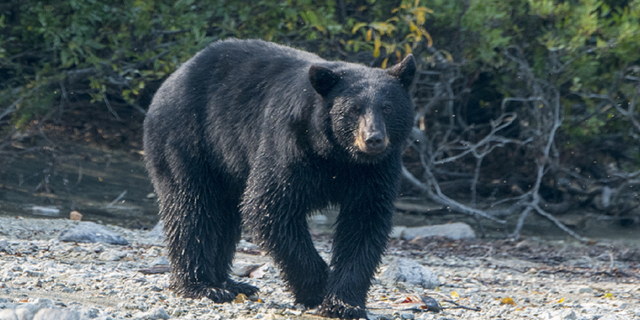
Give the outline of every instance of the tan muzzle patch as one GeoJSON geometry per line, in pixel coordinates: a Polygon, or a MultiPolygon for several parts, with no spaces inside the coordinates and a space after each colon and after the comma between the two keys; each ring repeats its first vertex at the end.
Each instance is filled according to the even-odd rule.
{"type": "MultiPolygon", "coordinates": [[[[366,120],[364,116],[359,119],[359,125],[356,134],[354,142],[354,146],[359,150],[366,153],[370,153],[372,152],[371,148],[367,145],[366,138],[367,131],[368,129],[366,120]]],[[[389,138],[385,133],[384,138],[382,150],[386,149],[389,144],[389,138]]],[[[387,130],[382,131],[385,132],[387,130]]]]}

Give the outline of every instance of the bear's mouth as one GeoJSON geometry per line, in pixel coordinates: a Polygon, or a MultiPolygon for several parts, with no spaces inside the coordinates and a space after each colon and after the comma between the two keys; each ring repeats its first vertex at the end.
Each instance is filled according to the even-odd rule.
{"type": "Polygon", "coordinates": [[[384,147],[379,150],[361,150],[360,148],[356,148],[352,149],[352,156],[355,161],[359,163],[368,164],[372,164],[378,162],[386,157],[388,153],[389,148],[384,147]]]}
{"type": "Polygon", "coordinates": [[[358,151],[367,155],[374,156],[383,153],[387,148],[389,144],[389,139],[387,135],[383,132],[378,131],[373,133],[364,131],[360,131],[357,135],[354,144],[358,151]]]}
{"type": "Polygon", "coordinates": [[[369,156],[374,156],[380,154],[384,152],[386,148],[386,146],[382,145],[378,147],[371,147],[359,148],[359,151],[369,156]]]}

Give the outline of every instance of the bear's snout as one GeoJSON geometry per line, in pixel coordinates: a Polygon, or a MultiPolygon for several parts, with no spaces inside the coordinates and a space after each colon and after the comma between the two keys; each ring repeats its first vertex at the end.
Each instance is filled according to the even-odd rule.
{"type": "Polygon", "coordinates": [[[383,119],[372,112],[368,112],[360,117],[359,122],[355,144],[360,151],[370,155],[375,155],[383,152],[386,148],[388,146],[389,140],[386,134],[386,128],[383,119]]]}
{"type": "Polygon", "coordinates": [[[365,135],[364,140],[366,147],[365,152],[375,154],[381,152],[385,149],[385,137],[381,131],[375,131],[373,132],[366,132],[365,135]]]}

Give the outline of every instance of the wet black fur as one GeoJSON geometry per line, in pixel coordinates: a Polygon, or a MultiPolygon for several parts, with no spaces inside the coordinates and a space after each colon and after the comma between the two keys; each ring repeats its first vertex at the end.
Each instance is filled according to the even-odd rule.
{"type": "Polygon", "coordinates": [[[391,226],[393,203],[397,193],[401,168],[401,147],[410,132],[413,108],[407,90],[416,68],[412,56],[401,66],[389,71],[341,62],[328,62],[313,54],[258,40],[228,40],[213,43],[184,64],[164,83],[155,96],[144,124],[144,147],[147,167],[160,200],[160,213],[165,225],[168,254],[172,269],[171,286],[179,294],[193,298],[207,297],[216,302],[230,302],[238,293],[253,294],[258,288],[230,280],[229,273],[243,219],[255,232],[260,243],[273,257],[298,302],[310,307],[319,306],[320,315],[347,318],[366,317],[365,302],[371,280],[386,247],[391,226]],[[335,231],[330,268],[315,250],[308,230],[307,215],[330,204],[340,205],[340,212],[335,231]],[[375,156],[364,153],[353,146],[359,118],[368,110],[383,118],[390,143],[385,151],[375,156]]]}

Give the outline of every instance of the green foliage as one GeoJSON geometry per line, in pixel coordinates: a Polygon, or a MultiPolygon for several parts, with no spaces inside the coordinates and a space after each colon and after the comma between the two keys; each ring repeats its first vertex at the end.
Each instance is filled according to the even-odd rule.
{"type": "MultiPolygon", "coordinates": [[[[133,0],[70,0],[56,1],[12,0],[6,5],[0,5],[0,71],[4,78],[0,83],[0,101],[11,101],[27,95],[20,103],[15,119],[26,119],[43,113],[28,110],[37,100],[35,93],[49,92],[58,100],[67,100],[64,92],[74,92],[76,98],[87,102],[132,105],[139,104],[149,84],[163,79],[194,54],[212,41],[229,37],[262,39],[291,44],[324,54],[328,57],[342,57],[338,52],[357,52],[370,49],[375,57],[383,56],[382,64],[385,68],[391,55],[396,60],[410,52],[424,39],[431,40],[423,25],[430,10],[416,2],[399,3],[399,7],[390,9],[371,0],[343,1],[354,13],[338,19],[336,1],[286,0],[263,0],[249,3],[242,1],[155,0],[151,1],[133,0]]],[[[26,120],[14,121],[19,126],[25,124],[26,120]]]]}
{"type": "MultiPolygon", "coordinates": [[[[491,75],[491,87],[503,97],[520,95],[527,84],[519,80],[517,65],[505,55],[511,53],[525,59],[537,78],[561,89],[566,119],[564,129],[570,138],[585,139],[608,132],[617,132],[631,125],[621,114],[638,94],[638,82],[629,80],[640,77],[640,0],[622,2],[595,0],[483,0],[459,1],[437,0],[399,0],[390,2],[377,0],[269,0],[251,1],[151,0],[64,0],[60,1],[11,0],[0,7],[0,101],[4,107],[26,95],[17,108],[13,124],[24,125],[30,117],[43,115],[69,92],[76,92],[75,99],[101,104],[107,101],[121,106],[142,104],[143,96],[152,94],[159,81],[165,78],[183,62],[212,41],[230,37],[263,39],[291,45],[317,52],[325,57],[359,61],[384,68],[412,52],[427,62],[431,61],[432,45],[450,61],[460,64],[468,75],[487,73],[491,75]]],[[[499,108],[499,100],[486,100],[487,107],[499,108]]]]}
{"type": "Polygon", "coordinates": [[[399,61],[408,54],[412,53],[421,42],[426,40],[428,47],[432,46],[433,40],[424,27],[426,20],[426,15],[434,12],[430,9],[420,5],[420,1],[417,0],[412,3],[404,3],[391,11],[392,16],[383,22],[378,21],[368,22],[359,22],[352,19],[348,24],[351,28],[351,32],[355,37],[346,41],[342,39],[340,41],[348,51],[358,52],[362,47],[368,50],[373,50],[373,57],[376,58],[380,57],[383,50],[384,58],[381,64],[381,68],[386,68],[390,57],[394,57],[395,61],[399,61]]]}
{"type": "MultiPolygon", "coordinates": [[[[562,104],[566,111],[566,120],[563,125],[568,136],[582,141],[607,133],[620,132],[624,126],[628,128],[631,124],[627,116],[625,121],[616,105],[625,110],[632,101],[638,101],[640,66],[640,0],[622,2],[594,0],[567,1],[551,0],[498,0],[462,2],[435,0],[429,4],[433,8],[432,25],[427,27],[434,33],[445,37],[435,37],[436,47],[450,49],[468,73],[483,72],[490,73],[494,82],[492,86],[504,96],[518,96],[528,84],[519,80],[518,69],[514,62],[505,57],[507,52],[524,59],[538,79],[561,90],[562,104]],[[447,35],[455,35],[453,44],[447,35]]],[[[496,108],[500,101],[494,101],[496,108]]]]}

